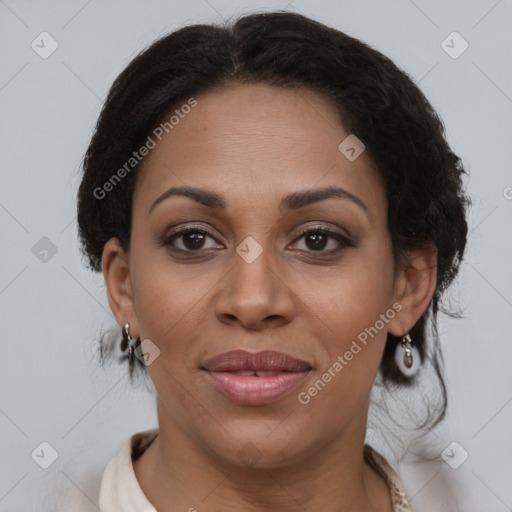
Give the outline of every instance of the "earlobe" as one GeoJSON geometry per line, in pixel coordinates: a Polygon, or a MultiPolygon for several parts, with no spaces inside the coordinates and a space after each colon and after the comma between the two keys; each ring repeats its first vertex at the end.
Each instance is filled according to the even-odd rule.
{"type": "Polygon", "coordinates": [[[392,335],[401,337],[412,329],[412,328],[427,309],[435,291],[437,279],[437,248],[431,244],[426,246],[409,251],[403,256],[395,282],[395,293],[394,300],[402,306],[400,312],[388,325],[388,330],[392,335]]]}
{"type": "Polygon", "coordinates": [[[134,310],[133,296],[127,255],[117,238],[113,237],[107,241],[103,249],[102,262],[102,269],[107,291],[107,296],[110,307],[119,324],[123,326],[127,321],[130,325],[130,332],[134,333],[138,330],[134,310]]]}

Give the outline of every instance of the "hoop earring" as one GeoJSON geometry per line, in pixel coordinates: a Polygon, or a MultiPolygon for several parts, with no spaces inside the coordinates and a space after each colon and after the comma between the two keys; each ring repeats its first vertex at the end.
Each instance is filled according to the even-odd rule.
{"type": "Polygon", "coordinates": [[[121,343],[121,350],[124,352],[128,346],[128,359],[130,366],[133,364],[133,357],[134,349],[132,341],[129,334],[129,324],[130,323],[126,322],[123,327],[122,332],[123,337],[121,343]]]}
{"type": "Polygon", "coordinates": [[[395,355],[395,361],[401,372],[406,376],[410,377],[416,374],[420,365],[420,356],[417,348],[412,345],[412,341],[409,332],[402,337],[401,344],[397,344],[395,355]]]}

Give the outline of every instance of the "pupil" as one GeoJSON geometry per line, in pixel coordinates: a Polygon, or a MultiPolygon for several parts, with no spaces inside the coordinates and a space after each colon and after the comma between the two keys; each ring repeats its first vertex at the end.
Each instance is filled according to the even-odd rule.
{"type": "Polygon", "coordinates": [[[193,234],[188,233],[190,234],[185,234],[183,237],[183,241],[185,245],[187,248],[200,248],[201,244],[203,241],[204,235],[199,233],[191,233],[193,234]],[[188,241],[189,242],[193,243],[191,247],[188,245],[188,241]]]}
{"type": "Polygon", "coordinates": [[[324,235],[320,234],[311,234],[306,237],[306,240],[312,240],[312,238],[315,242],[312,248],[307,242],[308,247],[310,248],[317,249],[321,249],[325,247],[326,238],[324,235]],[[320,244],[317,243],[320,242],[320,244]]]}

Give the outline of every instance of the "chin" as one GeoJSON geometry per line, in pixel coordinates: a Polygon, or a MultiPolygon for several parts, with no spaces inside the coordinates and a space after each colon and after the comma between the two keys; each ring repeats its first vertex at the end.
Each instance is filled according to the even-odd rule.
{"type": "MultiPolygon", "coordinates": [[[[308,451],[307,441],[298,431],[292,436],[288,430],[274,435],[271,428],[262,429],[261,426],[253,429],[246,427],[241,428],[229,429],[231,435],[227,434],[220,439],[204,440],[217,457],[224,460],[228,464],[245,468],[262,469],[269,469],[282,467],[299,462],[303,459],[308,457],[308,451]]],[[[315,442],[312,439],[310,450],[315,442]]]]}

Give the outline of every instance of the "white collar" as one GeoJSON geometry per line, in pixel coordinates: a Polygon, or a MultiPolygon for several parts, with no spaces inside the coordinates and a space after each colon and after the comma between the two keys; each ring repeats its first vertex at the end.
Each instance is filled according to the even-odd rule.
{"type": "Polygon", "coordinates": [[[135,434],[128,439],[117,454],[110,460],[104,470],[101,482],[99,497],[99,509],[106,512],[157,512],[155,508],[149,501],[143,492],[138,482],[133,468],[132,457],[132,453],[134,449],[138,449],[142,441],[152,441],[158,432],[158,429],[152,429],[135,434]]]}

